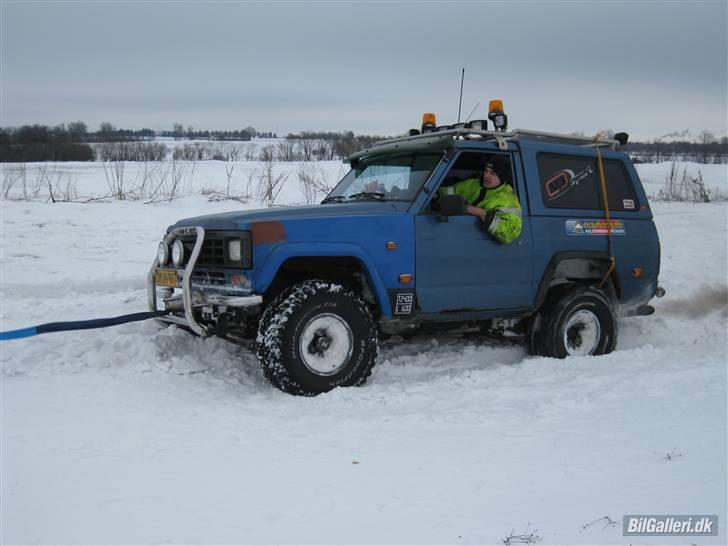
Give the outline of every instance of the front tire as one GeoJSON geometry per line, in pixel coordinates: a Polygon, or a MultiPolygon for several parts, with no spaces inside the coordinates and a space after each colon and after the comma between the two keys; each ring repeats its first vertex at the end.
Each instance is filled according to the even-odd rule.
{"type": "Polygon", "coordinates": [[[592,286],[568,285],[555,288],[549,295],[542,308],[533,320],[528,338],[528,347],[531,354],[561,358],[569,356],[600,355],[609,353],[615,350],[618,331],[617,320],[612,301],[604,291],[592,286]]]}
{"type": "Polygon", "coordinates": [[[377,330],[369,307],[356,293],[338,284],[320,280],[308,280],[292,286],[280,294],[264,311],[258,330],[257,341],[257,354],[262,369],[267,379],[279,389],[290,394],[311,396],[328,391],[338,386],[357,386],[365,383],[374,365],[377,352],[377,330]]]}

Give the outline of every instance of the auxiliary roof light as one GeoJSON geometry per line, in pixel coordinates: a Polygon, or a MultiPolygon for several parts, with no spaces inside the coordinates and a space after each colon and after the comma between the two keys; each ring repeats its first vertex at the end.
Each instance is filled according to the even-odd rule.
{"type": "Polygon", "coordinates": [[[421,131],[424,135],[424,133],[432,132],[436,130],[436,117],[434,113],[425,113],[423,114],[421,131]]]}
{"type": "Polygon", "coordinates": [[[504,112],[503,105],[503,101],[499,99],[489,101],[489,108],[488,119],[490,119],[497,131],[505,131],[507,127],[507,116],[504,112]]]}
{"type": "Polygon", "coordinates": [[[483,130],[483,131],[487,130],[487,120],[472,120],[466,124],[466,128],[470,129],[479,130],[483,130]]]}

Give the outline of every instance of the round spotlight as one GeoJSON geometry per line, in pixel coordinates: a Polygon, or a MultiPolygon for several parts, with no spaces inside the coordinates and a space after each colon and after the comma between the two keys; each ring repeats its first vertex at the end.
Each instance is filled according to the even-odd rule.
{"type": "Polygon", "coordinates": [[[185,256],[185,249],[183,244],[181,240],[176,239],[172,246],[172,260],[175,266],[181,266],[184,260],[185,256]]]}
{"type": "Polygon", "coordinates": [[[169,248],[167,244],[163,241],[159,243],[157,256],[158,260],[158,264],[163,266],[167,264],[169,259],[169,248]]]}

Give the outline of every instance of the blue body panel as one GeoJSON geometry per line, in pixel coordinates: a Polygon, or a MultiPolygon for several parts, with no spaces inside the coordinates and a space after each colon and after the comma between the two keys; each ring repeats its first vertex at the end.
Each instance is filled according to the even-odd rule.
{"type": "Polygon", "coordinates": [[[350,203],[249,211],[206,216],[182,220],[172,227],[198,225],[206,229],[231,230],[250,230],[256,222],[279,222],[283,227],[286,236],[279,241],[253,245],[253,268],[246,273],[251,281],[255,293],[262,294],[269,287],[281,265],[289,258],[313,256],[329,256],[352,257],[358,260],[366,272],[381,309],[382,316],[390,318],[392,308],[387,289],[413,289],[415,282],[401,283],[398,278],[402,274],[414,274],[415,256],[413,217],[405,211],[410,203],[390,202],[357,202],[350,203]],[[396,242],[396,250],[387,250],[387,242],[396,242]]]}
{"type": "MultiPolygon", "coordinates": [[[[604,210],[577,210],[545,207],[538,186],[539,174],[537,170],[536,155],[541,152],[565,154],[571,156],[595,157],[594,147],[582,148],[560,144],[528,142],[520,142],[526,179],[532,181],[528,198],[533,236],[533,279],[541,279],[552,257],[559,252],[570,251],[599,252],[609,254],[609,243],[607,235],[580,236],[567,234],[566,221],[599,220],[606,218],[604,210]]],[[[624,223],[624,234],[613,234],[612,240],[621,294],[621,302],[628,305],[647,302],[655,293],[659,271],[659,240],[647,199],[641,184],[633,184],[639,206],[633,211],[610,211],[610,218],[624,223]],[[643,274],[639,279],[632,275],[633,268],[642,268],[643,274]]],[[[632,180],[639,180],[637,173],[625,153],[601,149],[602,158],[622,160],[632,180]]]]}
{"type": "MultiPolygon", "coordinates": [[[[479,219],[469,215],[449,217],[446,221],[431,212],[429,202],[448,170],[444,168],[431,179],[432,189],[427,199],[422,199],[415,223],[417,247],[417,297],[421,311],[425,313],[447,313],[480,310],[508,309],[528,307],[534,302],[536,289],[531,272],[532,236],[526,200],[521,198],[523,209],[523,230],[521,236],[511,244],[505,245],[498,242],[484,230],[479,219]]],[[[498,151],[493,142],[472,143],[458,148],[449,162],[451,164],[464,152],[498,151]]],[[[517,151],[514,146],[510,156],[515,169],[516,190],[519,195],[525,195],[525,187],[517,151]]]]}

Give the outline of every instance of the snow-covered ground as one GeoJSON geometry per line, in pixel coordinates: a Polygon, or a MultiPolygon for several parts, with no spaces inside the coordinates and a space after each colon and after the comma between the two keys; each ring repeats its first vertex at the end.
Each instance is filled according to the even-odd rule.
{"type": "MultiPolygon", "coordinates": [[[[662,243],[661,284],[668,290],[651,317],[621,319],[618,349],[612,355],[559,360],[526,356],[524,348],[479,337],[446,335],[386,340],[370,381],[364,388],[339,389],[312,399],[287,396],[267,385],[251,352],[220,340],[195,338],[176,328],[162,328],[152,322],[129,324],[109,329],[44,335],[0,344],[1,474],[0,543],[387,543],[448,544],[499,543],[510,534],[531,534],[546,544],[726,544],[726,363],[728,356],[727,203],[708,204],[652,203],[662,243]],[[659,539],[622,537],[621,517],[626,514],[718,514],[719,537],[659,539]]],[[[5,200],[1,202],[0,331],[60,320],[79,320],[146,310],[145,276],[165,227],[181,217],[259,206],[254,200],[208,202],[199,189],[226,190],[225,163],[198,163],[184,198],[147,204],[142,201],[71,203],[5,200]]],[[[86,197],[108,193],[100,164],[58,165],[75,177],[78,193],[86,197]]],[[[661,187],[670,164],[638,166],[649,194],[661,187]]],[[[278,203],[304,203],[292,164],[275,166],[292,172],[278,203]]],[[[728,190],[725,166],[687,166],[702,170],[708,187],[728,190]]],[[[233,193],[243,194],[248,172],[263,166],[241,162],[236,168],[233,193]]],[[[330,183],[336,182],[340,163],[320,164],[330,183]]],[[[127,165],[130,181],[141,166],[127,165]]]]}

